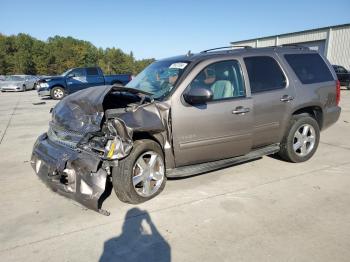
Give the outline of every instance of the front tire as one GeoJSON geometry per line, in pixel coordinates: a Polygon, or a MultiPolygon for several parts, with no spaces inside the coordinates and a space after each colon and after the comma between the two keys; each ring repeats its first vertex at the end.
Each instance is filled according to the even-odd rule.
{"type": "Polygon", "coordinates": [[[292,118],[289,128],[286,133],[281,144],[281,149],[278,155],[283,159],[287,161],[296,163],[301,162],[307,161],[313,156],[317,149],[319,143],[320,137],[320,133],[319,126],[316,120],[310,116],[301,115],[297,115],[292,118]]]}
{"type": "Polygon", "coordinates": [[[58,86],[57,86],[53,88],[52,88],[50,92],[50,95],[52,99],[57,100],[61,100],[64,96],[64,89],[62,87],[58,86]]]}
{"type": "Polygon", "coordinates": [[[135,141],[131,153],[127,157],[122,160],[120,160],[117,167],[113,168],[112,175],[112,181],[114,190],[117,196],[122,202],[134,204],[142,203],[151,199],[161,193],[165,186],[166,182],[165,169],[164,155],[160,145],[153,140],[146,139],[135,141]]]}

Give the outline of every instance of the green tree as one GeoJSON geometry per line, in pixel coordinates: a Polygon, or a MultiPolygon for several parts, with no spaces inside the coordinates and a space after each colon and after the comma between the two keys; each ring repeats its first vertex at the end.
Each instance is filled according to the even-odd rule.
{"type": "Polygon", "coordinates": [[[22,34],[7,36],[0,34],[0,74],[32,74],[51,75],[60,74],[70,68],[76,67],[95,66],[100,66],[106,74],[115,74],[128,73],[137,74],[146,66],[155,60],[151,59],[136,60],[132,51],[128,54],[117,48],[96,48],[91,42],[76,39],[72,37],[65,37],[57,36],[51,37],[46,41],[41,41],[26,34],[22,34]]]}

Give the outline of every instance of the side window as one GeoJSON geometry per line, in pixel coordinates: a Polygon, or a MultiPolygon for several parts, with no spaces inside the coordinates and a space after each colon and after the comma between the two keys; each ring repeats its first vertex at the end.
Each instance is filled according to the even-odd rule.
{"type": "Polygon", "coordinates": [[[97,68],[88,68],[86,69],[87,75],[88,76],[95,76],[99,75],[97,68]]]}
{"type": "Polygon", "coordinates": [[[338,68],[339,73],[348,73],[346,69],[344,67],[340,66],[338,68]]]}
{"type": "Polygon", "coordinates": [[[330,81],[334,80],[332,75],[330,71],[324,61],[319,54],[315,53],[311,53],[309,54],[285,54],[285,58],[299,79],[303,84],[310,84],[330,81]]]}
{"type": "Polygon", "coordinates": [[[69,74],[72,75],[74,74],[76,78],[77,77],[81,77],[86,76],[86,70],[82,68],[79,68],[75,69],[69,74]]]}
{"type": "Polygon", "coordinates": [[[244,60],[247,70],[250,83],[251,91],[252,93],[256,93],[266,91],[285,88],[286,84],[286,79],[281,69],[276,60],[271,57],[267,56],[256,56],[254,57],[248,57],[244,58],[244,60]]]}
{"type": "Polygon", "coordinates": [[[202,70],[191,83],[188,88],[198,88],[198,87],[210,89],[213,93],[213,100],[218,100],[237,97],[241,97],[245,96],[245,88],[240,66],[237,60],[226,61],[218,62],[211,64],[202,70]]]}

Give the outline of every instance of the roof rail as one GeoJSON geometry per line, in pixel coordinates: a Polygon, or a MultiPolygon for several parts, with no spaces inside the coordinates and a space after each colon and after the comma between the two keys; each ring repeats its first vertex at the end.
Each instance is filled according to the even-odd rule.
{"type": "Polygon", "coordinates": [[[302,45],[296,44],[283,44],[275,47],[293,47],[303,49],[308,49],[308,50],[311,48],[302,45]]]}
{"type": "Polygon", "coordinates": [[[205,50],[200,52],[201,53],[206,53],[212,51],[224,49],[231,49],[231,50],[237,47],[242,48],[253,48],[250,46],[240,46],[237,45],[233,46],[229,46],[214,48],[205,50]]]}

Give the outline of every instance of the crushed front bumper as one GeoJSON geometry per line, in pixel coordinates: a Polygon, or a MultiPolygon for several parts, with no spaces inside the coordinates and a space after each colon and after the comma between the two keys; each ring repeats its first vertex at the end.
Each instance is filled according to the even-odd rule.
{"type": "Polygon", "coordinates": [[[63,145],[60,145],[49,140],[46,133],[39,137],[34,145],[31,160],[32,167],[40,179],[52,190],[66,197],[74,200],[80,203],[86,207],[105,215],[109,215],[108,211],[101,209],[102,203],[111,192],[106,190],[107,176],[106,170],[102,168],[102,162],[100,158],[86,152],[80,152],[63,145]]]}
{"type": "Polygon", "coordinates": [[[38,90],[38,95],[39,97],[50,96],[50,91],[48,90],[38,90]]]}
{"type": "Polygon", "coordinates": [[[38,96],[42,97],[46,96],[50,96],[50,90],[46,87],[42,87],[38,86],[40,87],[37,89],[38,96]]]}

